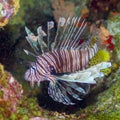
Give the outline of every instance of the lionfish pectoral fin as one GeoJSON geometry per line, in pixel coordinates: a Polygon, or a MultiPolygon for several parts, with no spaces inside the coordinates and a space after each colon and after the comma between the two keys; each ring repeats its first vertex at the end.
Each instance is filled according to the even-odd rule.
{"type": "Polygon", "coordinates": [[[71,81],[65,81],[57,78],[55,83],[52,83],[52,81],[49,85],[48,89],[48,93],[53,100],[56,101],[60,102],[67,105],[73,105],[76,103],[72,102],[73,99],[74,101],[74,99],[79,101],[83,100],[84,97],[87,93],[88,95],[88,93],[90,89],[90,85],[86,83],[80,83],[73,81],[75,82],[71,81]]]}
{"type": "Polygon", "coordinates": [[[58,81],[60,88],[65,89],[63,90],[67,92],[66,93],[71,97],[69,98],[75,99],[80,101],[83,100],[84,97],[87,93],[88,95],[88,93],[90,89],[90,85],[86,83],[82,83],[67,81],[63,81],[58,79],[58,81]]]}
{"type": "Polygon", "coordinates": [[[79,79],[73,79],[65,78],[67,79],[61,78],[58,79],[61,81],[70,82],[77,83],[75,82],[79,83],[83,83],[92,84],[96,84],[96,82],[93,77],[90,77],[86,79],[81,79],[83,80],[79,79]]]}
{"type": "Polygon", "coordinates": [[[95,79],[98,78],[100,78],[104,76],[104,73],[101,72],[101,70],[107,68],[111,67],[111,63],[109,62],[104,62],[100,63],[89,68],[82,71],[77,71],[73,73],[61,75],[62,76],[56,76],[57,79],[61,81],[70,82],[76,83],[74,82],[83,83],[92,84],[96,84],[96,83],[95,79]]]}
{"type": "Polygon", "coordinates": [[[63,87],[62,88],[58,82],[53,83],[51,82],[49,83],[48,92],[49,96],[55,101],[62,103],[66,105],[74,105],[74,104],[70,99],[68,96],[67,92],[66,91],[63,87]]]}

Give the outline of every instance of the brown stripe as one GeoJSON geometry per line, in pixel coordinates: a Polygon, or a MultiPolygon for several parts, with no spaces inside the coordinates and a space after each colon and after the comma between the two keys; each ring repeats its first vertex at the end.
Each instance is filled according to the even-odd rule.
{"type": "Polygon", "coordinates": [[[70,71],[68,72],[72,72],[73,60],[71,52],[73,51],[69,50],[68,50],[70,62],[70,71]]]}
{"type": "Polygon", "coordinates": [[[57,54],[58,53],[61,64],[60,67],[60,73],[63,73],[63,62],[60,52],[60,50],[57,50],[57,54]]]}
{"type": "MultiPolygon", "coordinates": [[[[42,62],[40,59],[37,59],[36,63],[38,63],[38,64],[42,69],[45,70],[45,72],[48,72],[45,70],[45,67],[43,67],[40,62],[42,62]],[[41,61],[39,62],[39,61],[41,61]]],[[[43,62],[42,64],[44,64],[43,62]]],[[[42,57],[40,56],[42,58],[42,57]]],[[[44,66],[45,66],[45,65],[44,66]]]]}
{"type": "Polygon", "coordinates": [[[79,53],[80,51],[80,67],[81,65],[80,70],[82,70],[82,54],[80,49],[79,53]]]}
{"type": "Polygon", "coordinates": [[[76,72],[78,69],[78,59],[79,57],[77,53],[77,50],[75,50],[75,54],[76,62],[76,72]]]}
{"type": "Polygon", "coordinates": [[[64,60],[65,72],[67,72],[67,64],[68,66],[67,58],[66,54],[67,54],[66,50],[63,50],[63,53],[65,60],[64,60]]]}
{"type": "Polygon", "coordinates": [[[84,56],[85,60],[85,64],[84,68],[86,68],[87,63],[86,58],[87,53],[86,49],[84,49],[84,53],[85,55],[84,56]]]}
{"type": "Polygon", "coordinates": [[[55,64],[56,61],[55,61],[49,56],[50,55],[50,53],[47,54],[44,54],[44,56],[42,56],[46,62],[47,62],[49,66],[53,66],[56,72],[57,71],[57,66],[55,64]],[[48,57],[49,59],[46,58],[48,57]],[[51,61],[48,60],[50,59],[51,61]],[[52,62],[51,62],[52,61],[52,62]]]}
{"type": "Polygon", "coordinates": [[[57,56],[55,52],[54,52],[49,53],[53,56],[56,62],[57,66],[57,71],[55,72],[59,72],[60,70],[59,71],[60,65],[58,60],[59,58],[58,54],[57,56]]]}
{"type": "MultiPolygon", "coordinates": [[[[38,68],[39,62],[37,66],[37,63],[36,63],[36,68],[38,68],[37,71],[41,77],[42,74],[40,73],[39,68],[38,68]]],[[[37,61],[38,62],[38,61],[37,61]]]]}

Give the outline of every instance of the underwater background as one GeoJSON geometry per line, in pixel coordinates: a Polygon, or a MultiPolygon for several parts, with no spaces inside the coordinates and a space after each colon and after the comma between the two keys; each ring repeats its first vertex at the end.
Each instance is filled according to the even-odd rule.
{"type": "MultiPolygon", "coordinates": [[[[77,0],[0,0],[0,64],[0,120],[119,120],[120,118],[120,46],[120,0],[83,0],[85,1],[77,0]],[[91,65],[100,62],[104,59],[109,59],[109,56],[112,64],[111,68],[105,71],[106,75],[104,78],[100,78],[99,82],[93,88],[88,96],[82,101],[73,106],[67,106],[57,102],[55,102],[49,97],[47,93],[47,89],[48,83],[43,83],[41,87],[36,86],[33,88],[31,88],[29,82],[24,80],[24,74],[27,68],[28,61],[34,61],[34,57],[27,56],[23,50],[25,48],[29,50],[31,49],[25,39],[26,35],[25,28],[26,25],[32,32],[36,33],[37,27],[42,25],[43,29],[46,29],[46,25],[47,21],[55,21],[56,26],[60,16],[66,17],[71,16],[84,16],[92,27],[96,24],[99,26],[99,34],[101,46],[103,49],[108,51],[108,54],[103,51],[99,51],[98,55],[93,58],[93,61],[91,61],[91,65]],[[108,35],[112,35],[112,38],[105,40],[108,35]],[[7,13],[4,15],[4,9],[7,9],[7,13]],[[103,56],[102,58],[97,56],[103,56]]],[[[52,35],[56,34],[53,31],[52,35]]]]}

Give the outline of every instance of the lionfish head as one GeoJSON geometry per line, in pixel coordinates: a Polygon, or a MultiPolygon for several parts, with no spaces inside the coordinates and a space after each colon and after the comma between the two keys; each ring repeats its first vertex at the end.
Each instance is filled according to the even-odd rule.
{"type": "Polygon", "coordinates": [[[37,68],[34,64],[33,66],[32,66],[26,71],[24,76],[25,80],[30,82],[32,87],[33,85],[34,87],[34,83],[37,82],[38,84],[38,86],[43,79],[43,76],[42,75],[38,73],[37,68]]]}
{"type": "Polygon", "coordinates": [[[49,70],[46,68],[46,65],[44,68],[38,65],[39,64],[32,63],[29,69],[26,71],[24,76],[25,80],[30,82],[33,87],[35,82],[36,83],[37,83],[39,87],[41,81],[48,80],[49,80],[50,74],[49,70]]]}
{"type": "Polygon", "coordinates": [[[24,76],[25,80],[29,81],[29,82],[33,81],[33,82],[37,81],[37,79],[35,75],[36,69],[36,68],[37,67],[33,66],[31,67],[26,71],[24,76]]]}

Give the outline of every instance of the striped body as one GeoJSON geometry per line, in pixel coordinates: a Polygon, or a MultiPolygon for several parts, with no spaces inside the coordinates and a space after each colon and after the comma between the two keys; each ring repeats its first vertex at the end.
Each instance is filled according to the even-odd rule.
{"type": "MultiPolygon", "coordinates": [[[[49,66],[53,66],[54,70],[55,68],[56,73],[67,73],[74,72],[76,71],[85,69],[88,65],[90,59],[94,56],[97,51],[97,46],[95,43],[93,47],[91,47],[83,48],[79,50],[55,50],[51,52],[48,52],[39,56],[37,60],[38,65],[42,64],[46,64],[44,65],[45,67],[47,63],[48,65],[49,66]],[[43,63],[40,61],[44,61],[43,63]]],[[[47,72],[47,67],[46,70],[47,72]]]]}

